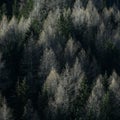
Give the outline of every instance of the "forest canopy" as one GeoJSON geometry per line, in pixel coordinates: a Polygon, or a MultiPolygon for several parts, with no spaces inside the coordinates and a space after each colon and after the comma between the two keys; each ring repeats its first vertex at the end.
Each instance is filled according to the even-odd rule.
{"type": "Polygon", "coordinates": [[[0,0],[0,120],[120,120],[120,47],[120,0],[44,0],[0,0]]]}

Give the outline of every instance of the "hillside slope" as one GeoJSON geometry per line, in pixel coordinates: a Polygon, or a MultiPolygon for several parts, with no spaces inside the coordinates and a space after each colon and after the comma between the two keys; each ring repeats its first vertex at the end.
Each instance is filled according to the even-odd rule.
{"type": "Polygon", "coordinates": [[[25,0],[1,0],[0,5],[0,93],[0,120],[120,120],[120,67],[120,1],[118,0],[93,0],[25,0]]]}

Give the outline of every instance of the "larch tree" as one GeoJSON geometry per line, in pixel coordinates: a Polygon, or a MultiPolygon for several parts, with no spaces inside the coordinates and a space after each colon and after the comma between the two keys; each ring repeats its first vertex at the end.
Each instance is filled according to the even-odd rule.
{"type": "Polygon", "coordinates": [[[56,70],[53,68],[52,68],[48,76],[47,77],[47,78],[44,84],[44,88],[43,91],[46,91],[50,99],[51,96],[52,97],[54,98],[54,96],[56,92],[59,82],[60,77],[56,70]]]}
{"type": "Polygon", "coordinates": [[[66,46],[64,51],[66,52],[64,54],[66,62],[70,65],[73,63],[74,63],[76,54],[78,50],[79,48],[80,50],[80,46],[79,42],[74,42],[73,38],[71,38],[67,41],[66,46]]]}
{"type": "Polygon", "coordinates": [[[4,97],[3,100],[1,104],[3,105],[0,107],[0,119],[3,120],[13,120],[12,116],[13,117],[12,115],[12,111],[11,110],[7,105],[6,99],[4,97]]]}
{"type": "Polygon", "coordinates": [[[50,48],[51,49],[47,48],[44,50],[43,56],[41,60],[40,71],[40,76],[44,78],[42,79],[46,79],[46,78],[50,72],[52,68],[55,68],[57,71],[57,64],[56,57],[53,50],[50,48]]]}
{"type": "Polygon", "coordinates": [[[26,120],[39,120],[37,113],[34,111],[31,100],[28,100],[24,108],[23,119],[26,120]]]}
{"type": "Polygon", "coordinates": [[[101,107],[101,103],[103,99],[104,93],[105,95],[104,90],[102,82],[102,78],[103,80],[102,76],[99,76],[94,87],[93,88],[90,96],[88,100],[87,109],[88,118],[91,120],[95,120],[99,118],[100,114],[101,107]]]}
{"type": "Polygon", "coordinates": [[[110,113],[112,114],[111,115],[112,119],[115,119],[116,120],[120,118],[120,115],[118,114],[120,111],[119,107],[120,109],[120,92],[119,94],[120,87],[120,83],[119,79],[120,79],[116,72],[114,70],[110,78],[111,83],[110,81],[110,84],[109,89],[110,93],[110,97],[111,109],[115,111],[110,113]]]}

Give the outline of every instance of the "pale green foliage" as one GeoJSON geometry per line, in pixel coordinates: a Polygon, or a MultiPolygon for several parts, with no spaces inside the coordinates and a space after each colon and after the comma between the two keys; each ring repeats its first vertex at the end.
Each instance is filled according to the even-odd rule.
{"type": "Polygon", "coordinates": [[[89,1],[86,8],[86,15],[87,21],[86,21],[89,27],[90,26],[98,25],[100,21],[99,15],[97,11],[97,10],[92,2],[92,0],[89,0],[89,1]]]}
{"type": "Polygon", "coordinates": [[[103,84],[102,83],[102,78],[103,80],[102,76],[99,76],[94,87],[93,88],[90,96],[88,101],[87,108],[89,118],[90,116],[94,116],[92,117],[97,119],[98,118],[99,118],[101,108],[101,104],[103,97],[105,93],[104,92],[103,84]]]}
{"type": "Polygon", "coordinates": [[[68,110],[69,102],[68,93],[67,95],[67,90],[65,90],[65,86],[62,85],[64,84],[59,84],[55,95],[55,103],[57,108],[60,108],[58,107],[65,109],[63,110],[68,110]]]}
{"type": "Polygon", "coordinates": [[[66,68],[65,70],[61,75],[60,81],[57,87],[57,89],[55,93],[55,100],[52,102],[51,103],[52,106],[54,106],[54,109],[59,109],[62,111],[60,112],[67,113],[69,111],[70,103],[73,102],[73,101],[79,93],[79,91],[82,81],[84,78],[84,74],[81,69],[81,66],[78,60],[77,58],[76,61],[73,67],[73,68],[70,69],[66,64],[66,68]]]}
{"type": "Polygon", "coordinates": [[[73,38],[71,38],[67,41],[65,49],[64,51],[65,51],[64,55],[66,60],[68,63],[69,65],[69,63],[73,63],[74,61],[77,50],[81,47],[80,46],[79,42],[75,43],[77,42],[74,42],[73,38]]]}
{"type": "Polygon", "coordinates": [[[44,51],[41,64],[40,68],[41,72],[40,74],[42,75],[46,75],[44,76],[48,75],[52,68],[58,69],[57,68],[57,64],[55,55],[53,50],[51,49],[47,49],[47,47],[44,51]]]}
{"type": "Polygon", "coordinates": [[[60,77],[59,75],[54,68],[52,68],[44,84],[44,89],[42,90],[46,91],[48,96],[50,97],[54,97],[55,93],[57,89],[60,77]]]}
{"type": "Polygon", "coordinates": [[[103,15],[104,17],[103,18],[106,24],[109,24],[106,22],[110,22],[112,16],[114,16],[114,19],[117,23],[119,20],[120,14],[118,8],[112,7],[111,8],[107,9],[109,8],[104,8],[103,11],[103,15]]]}
{"type": "Polygon", "coordinates": [[[74,54],[74,44],[73,46],[74,42],[71,38],[70,41],[69,39],[66,45],[65,51],[66,57],[68,55],[73,56],[74,54]]]}
{"type": "Polygon", "coordinates": [[[42,18],[43,20],[44,15],[46,15],[48,11],[45,4],[45,0],[34,0],[34,4],[33,9],[30,14],[30,17],[32,20],[37,19],[41,22],[42,18]]]}
{"type": "MultiPolygon", "coordinates": [[[[119,74],[119,63],[120,55],[118,50],[120,50],[120,10],[114,5],[110,7],[104,6],[105,0],[38,0],[34,0],[33,10],[30,12],[31,4],[30,0],[20,0],[21,15],[18,19],[14,16],[9,20],[5,15],[0,22],[0,89],[2,89],[2,93],[5,94],[10,106],[13,108],[15,119],[30,120],[39,120],[39,116],[43,120],[87,120],[110,120],[108,119],[119,120],[120,110],[120,78],[116,72],[111,75],[110,79],[101,77],[106,72],[108,78],[114,68],[119,74]],[[22,8],[24,6],[30,6],[27,8],[22,8]],[[27,18],[22,17],[25,15],[28,16],[27,18]],[[29,11],[31,14],[26,15],[29,11]],[[40,95],[38,99],[38,94],[40,95]],[[26,12],[23,10],[26,9],[26,12]],[[15,86],[17,82],[17,86],[15,86]]],[[[7,105],[6,100],[0,101],[1,102],[0,113],[0,120],[9,120],[11,117],[11,111],[7,105]]],[[[13,12],[17,13],[19,10],[13,12]]]]}
{"type": "Polygon", "coordinates": [[[40,35],[39,41],[38,41],[40,45],[45,45],[49,46],[52,40],[53,41],[55,39],[57,30],[57,21],[60,15],[60,10],[58,9],[55,11],[50,11],[45,21],[44,22],[43,29],[40,35]]]}
{"type": "Polygon", "coordinates": [[[99,25],[98,30],[97,36],[96,45],[98,50],[104,50],[100,47],[103,47],[104,41],[103,37],[104,38],[107,36],[104,35],[106,28],[104,23],[103,22],[99,25]]]}
{"type": "Polygon", "coordinates": [[[19,22],[18,27],[19,31],[25,34],[26,32],[27,31],[28,31],[31,24],[31,18],[26,19],[23,17],[22,16],[19,22]]]}
{"type": "Polygon", "coordinates": [[[65,50],[65,56],[75,57],[74,56],[79,47],[78,44],[75,43],[73,39],[74,38],[70,38],[67,42],[65,50]]]}
{"type": "Polygon", "coordinates": [[[120,86],[120,79],[116,72],[114,71],[110,79],[111,79],[110,85],[109,88],[111,92],[116,96],[114,97],[118,100],[115,102],[120,102],[120,92],[119,94],[120,86]]]}
{"type": "Polygon", "coordinates": [[[12,112],[10,108],[7,107],[7,104],[5,98],[4,98],[2,102],[2,107],[0,107],[0,120],[13,120],[12,117],[12,113],[10,112],[12,112]]]}
{"type": "Polygon", "coordinates": [[[85,16],[86,12],[85,14],[85,9],[82,5],[82,4],[81,0],[76,0],[76,3],[75,1],[74,6],[72,14],[73,24],[76,26],[74,27],[79,27],[81,25],[85,23],[86,19],[86,14],[85,16]]]}
{"type": "Polygon", "coordinates": [[[109,9],[105,8],[103,10],[104,20],[106,23],[109,17],[110,17],[111,11],[112,8],[109,9]]]}
{"type": "Polygon", "coordinates": [[[93,26],[98,24],[100,20],[99,19],[99,15],[93,3],[92,4],[92,0],[89,0],[87,4],[87,6],[85,9],[83,6],[81,0],[77,0],[74,5],[72,16],[74,25],[76,26],[74,27],[79,27],[83,24],[85,23],[86,24],[89,26],[93,26]]]}
{"type": "MultiPolygon", "coordinates": [[[[58,113],[59,114],[66,114],[69,110],[70,105],[76,98],[79,93],[79,90],[81,86],[81,84],[84,78],[84,74],[82,70],[81,71],[81,66],[77,57],[73,67],[71,68],[69,68],[66,64],[66,67],[62,74],[60,76],[52,67],[52,69],[46,80],[44,84],[43,93],[45,94],[47,93],[49,99],[48,100],[48,110],[47,108],[48,117],[51,112],[53,112],[56,114],[52,114],[52,119],[55,119],[58,113]]],[[[65,116],[60,116],[63,118],[65,118],[65,116]]]]}
{"type": "Polygon", "coordinates": [[[114,71],[110,78],[110,84],[109,88],[110,94],[111,106],[112,111],[114,109],[114,113],[113,111],[110,113],[113,115],[113,119],[117,119],[120,118],[119,112],[120,114],[120,108],[119,110],[120,106],[120,92],[119,94],[120,88],[120,78],[115,71],[114,71]]]}
{"type": "MultiPolygon", "coordinates": [[[[1,22],[0,23],[0,27],[1,25],[0,30],[0,37],[6,37],[4,36],[8,33],[7,32],[11,33],[11,37],[13,33],[14,34],[14,33],[17,34],[22,33],[23,35],[24,38],[26,32],[27,32],[29,28],[31,23],[31,19],[30,18],[26,19],[23,17],[21,18],[19,22],[18,21],[15,17],[14,15],[11,20],[10,19],[9,23],[6,17],[7,16],[3,16],[3,18],[1,22]]],[[[16,36],[12,36],[14,37],[16,36]]]]}
{"type": "Polygon", "coordinates": [[[71,76],[74,82],[75,79],[76,81],[80,78],[78,77],[83,77],[83,72],[81,66],[81,65],[78,58],[76,58],[76,60],[72,69],[71,70],[71,75],[73,76],[71,76]]]}
{"type": "Polygon", "coordinates": [[[3,15],[2,20],[0,23],[0,37],[1,37],[6,33],[8,25],[8,21],[6,16],[4,16],[3,15]]]}

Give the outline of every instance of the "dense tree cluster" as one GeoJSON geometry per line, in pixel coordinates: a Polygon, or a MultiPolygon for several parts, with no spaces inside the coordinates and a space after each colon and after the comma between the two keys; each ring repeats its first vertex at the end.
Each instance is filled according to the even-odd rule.
{"type": "Polygon", "coordinates": [[[118,0],[44,0],[1,0],[0,3],[0,120],[120,120],[120,62],[120,1],[118,0]]]}

